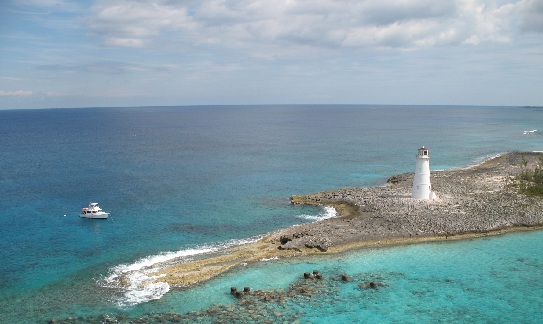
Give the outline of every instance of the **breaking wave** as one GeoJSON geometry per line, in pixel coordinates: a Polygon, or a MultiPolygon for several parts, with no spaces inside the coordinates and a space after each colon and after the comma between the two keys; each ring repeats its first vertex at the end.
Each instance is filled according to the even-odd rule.
{"type": "Polygon", "coordinates": [[[304,219],[312,221],[318,221],[335,217],[337,216],[337,212],[335,208],[327,206],[324,206],[321,212],[317,215],[308,215],[306,214],[300,215],[297,217],[304,219]]]}
{"type": "Polygon", "coordinates": [[[166,252],[142,258],[133,263],[127,264],[120,264],[110,269],[108,275],[97,283],[102,287],[120,290],[123,294],[114,301],[119,307],[128,307],[160,298],[171,289],[169,284],[164,282],[154,282],[162,276],[158,275],[154,276],[150,274],[157,272],[166,266],[176,263],[189,261],[191,257],[198,255],[214,252],[229,247],[247,244],[255,242],[263,236],[259,236],[246,239],[232,240],[210,245],[206,245],[174,252],[166,252]]]}

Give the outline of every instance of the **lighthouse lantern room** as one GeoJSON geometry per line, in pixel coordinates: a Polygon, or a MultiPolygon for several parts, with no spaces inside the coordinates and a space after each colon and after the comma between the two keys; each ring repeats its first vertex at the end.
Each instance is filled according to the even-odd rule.
{"type": "Polygon", "coordinates": [[[419,149],[416,158],[416,167],[415,174],[413,180],[412,194],[412,198],[419,199],[434,199],[435,195],[432,191],[430,179],[430,166],[429,161],[430,157],[429,153],[429,149],[423,146],[423,147],[419,149]]]}

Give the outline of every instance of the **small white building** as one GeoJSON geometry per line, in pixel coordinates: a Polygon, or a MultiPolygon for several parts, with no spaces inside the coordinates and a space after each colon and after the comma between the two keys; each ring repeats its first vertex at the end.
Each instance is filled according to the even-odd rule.
{"type": "Polygon", "coordinates": [[[429,150],[423,146],[423,147],[419,149],[416,158],[416,167],[415,174],[413,179],[412,194],[412,198],[419,199],[430,199],[432,200],[436,198],[436,196],[432,191],[430,177],[430,165],[429,161],[430,159],[429,150]]]}

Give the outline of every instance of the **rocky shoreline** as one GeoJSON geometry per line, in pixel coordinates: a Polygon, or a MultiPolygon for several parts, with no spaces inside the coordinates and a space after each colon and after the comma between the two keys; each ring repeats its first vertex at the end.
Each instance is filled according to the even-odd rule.
{"type": "Polygon", "coordinates": [[[432,186],[438,198],[431,201],[410,199],[413,172],[389,177],[387,186],[371,188],[349,188],[291,197],[291,203],[331,206],[338,210],[338,217],[301,225],[275,232],[254,243],[234,247],[191,261],[165,267],[149,275],[162,275],[157,281],[166,282],[173,286],[185,286],[211,278],[241,264],[277,257],[289,257],[310,254],[327,254],[361,247],[411,243],[435,240],[459,239],[497,234],[515,230],[543,229],[543,198],[520,194],[515,184],[518,175],[525,168],[532,169],[541,162],[542,153],[514,152],[502,155],[475,166],[463,169],[432,172],[432,186]]]}
{"type": "MultiPolygon", "coordinates": [[[[331,246],[347,244],[363,240],[372,240],[423,237],[446,237],[463,234],[478,234],[518,227],[531,227],[543,225],[543,199],[519,194],[517,189],[513,184],[518,174],[522,171],[522,156],[528,163],[526,168],[533,168],[539,161],[540,154],[532,153],[509,153],[470,168],[432,173],[432,187],[439,197],[434,201],[410,199],[410,195],[413,173],[408,173],[394,176],[388,179],[389,186],[374,188],[351,188],[322,192],[305,196],[291,196],[292,202],[299,204],[348,205],[355,206],[354,211],[347,216],[306,226],[303,230],[308,236],[317,238],[323,243],[317,246],[324,250],[331,246]]],[[[284,244],[282,248],[293,249],[313,245],[312,240],[294,239],[284,244]]]]}

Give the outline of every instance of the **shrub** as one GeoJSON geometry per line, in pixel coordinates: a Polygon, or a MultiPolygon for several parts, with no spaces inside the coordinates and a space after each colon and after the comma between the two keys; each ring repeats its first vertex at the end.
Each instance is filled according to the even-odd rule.
{"type": "Polygon", "coordinates": [[[521,161],[523,168],[523,170],[519,176],[517,177],[520,182],[519,188],[522,193],[530,195],[543,196],[543,170],[541,166],[543,163],[543,155],[539,158],[541,163],[535,167],[532,171],[527,168],[527,161],[523,156],[521,161]]]}

